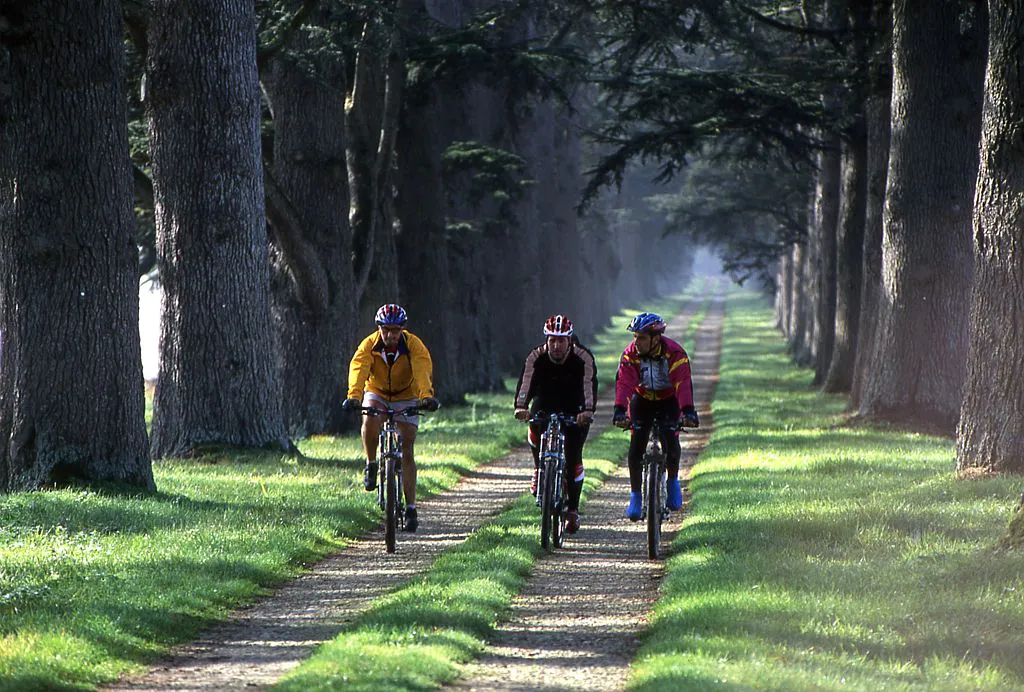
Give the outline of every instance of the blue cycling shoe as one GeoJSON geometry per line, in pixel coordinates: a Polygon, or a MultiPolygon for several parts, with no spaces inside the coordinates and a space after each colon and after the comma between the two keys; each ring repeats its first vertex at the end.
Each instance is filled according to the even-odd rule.
{"type": "Polygon", "coordinates": [[[629,503],[626,510],[626,517],[633,521],[637,521],[641,518],[642,508],[642,496],[640,491],[630,493],[629,503]]]}
{"type": "Polygon", "coordinates": [[[666,505],[669,510],[675,511],[680,509],[682,505],[682,495],[680,483],[678,479],[667,479],[667,492],[666,505]]]}

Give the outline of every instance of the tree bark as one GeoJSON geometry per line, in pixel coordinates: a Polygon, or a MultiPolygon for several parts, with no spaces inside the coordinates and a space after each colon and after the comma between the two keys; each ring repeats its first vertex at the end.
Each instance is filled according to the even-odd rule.
{"type": "Polygon", "coordinates": [[[806,288],[806,278],[807,258],[806,243],[794,243],[792,250],[793,282],[792,315],[791,319],[792,329],[792,336],[790,340],[790,349],[794,363],[801,365],[807,365],[811,359],[810,351],[807,340],[808,326],[810,311],[808,305],[808,292],[806,288]]]}
{"type": "Polygon", "coordinates": [[[351,229],[352,257],[360,322],[371,326],[373,313],[382,303],[405,303],[399,284],[398,256],[394,206],[395,170],[394,165],[405,89],[406,73],[404,42],[411,18],[417,10],[415,0],[396,0],[392,26],[387,37],[378,35],[380,28],[369,22],[363,29],[364,44],[356,54],[352,80],[345,107],[347,146],[346,154],[350,200],[349,224],[351,229]],[[382,52],[377,43],[384,43],[387,48],[382,52]]]}
{"type": "Polygon", "coordinates": [[[875,418],[951,433],[959,416],[967,342],[967,298],[971,283],[970,215],[975,183],[985,51],[984,12],[964,13],[980,6],[956,1],[901,0],[894,5],[892,133],[883,235],[883,301],[871,371],[862,409],[875,418]]]}
{"type": "Polygon", "coordinates": [[[865,106],[865,122],[867,133],[867,157],[866,161],[867,193],[863,250],[861,301],[853,379],[850,400],[852,410],[861,411],[864,385],[873,366],[872,351],[875,343],[876,327],[881,308],[883,214],[890,144],[890,108],[892,84],[891,42],[892,26],[892,5],[890,0],[874,0],[873,5],[873,23],[877,31],[869,80],[869,93],[865,106]]]}
{"type": "Polygon", "coordinates": [[[1020,341],[1024,304],[1024,161],[1020,156],[1020,143],[1024,134],[1024,34],[1024,1],[990,1],[990,36],[976,202],[974,212],[974,241],[975,275],[971,299],[970,335],[962,411],[958,427],[957,470],[980,468],[990,471],[1024,473],[1024,355],[1020,341]]]}
{"type": "Polygon", "coordinates": [[[120,2],[101,0],[88,4],[45,0],[34,2],[6,2],[0,10],[0,211],[0,336],[0,491],[29,490],[73,479],[122,482],[154,489],[144,418],[144,400],[138,320],[138,279],[124,87],[125,81],[120,2]]]}
{"type": "Polygon", "coordinates": [[[808,216],[808,231],[805,242],[802,247],[802,283],[804,295],[803,308],[806,312],[802,342],[803,348],[798,354],[799,358],[796,362],[804,366],[812,366],[816,363],[819,344],[818,340],[819,310],[821,279],[819,255],[820,255],[820,236],[814,229],[817,223],[816,192],[812,192],[810,199],[810,212],[808,216]]]}
{"type": "Polygon", "coordinates": [[[841,151],[842,187],[837,234],[836,273],[836,298],[833,352],[822,390],[835,393],[851,391],[859,326],[863,257],[863,246],[866,206],[866,175],[867,137],[864,116],[867,89],[863,86],[869,70],[870,44],[867,38],[870,25],[871,0],[858,0],[849,2],[851,22],[854,30],[852,44],[855,69],[853,84],[846,94],[847,109],[852,121],[844,134],[841,151]]]}
{"type": "Polygon", "coordinates": [[[402,228],[398,238],[399,263],[403,284],[409,290],[403,300],[409,315],[410,329],[423,339],[433,356],[435,392],[444,400],[459,398],[465,391],[461,386],[459,362],[466,359],[472,348],[459,343],[459,336],[466,327],[459,323],[462,316],[441,308],[454,302],[449,262],[439,142],[437,127],[443,113],[434,89],[429,88],[430,93],[406,100],[398,139],[399,195],[396,201],[396,217],[402,228]]]}
{"type": "MultiPolygon", "coordinates": [[[[815,222],[811,230],[815,235],[817,292],[814,317],[814,334],[815,372],[813,384],[820,385],[824,383],[832,357],[835,340],[837,236],[839,221],[842,175],[842,156],[839,132],[823,132],[823,148],[818,157],[818,170],[815,197],[815,222]]],[[[847,26],[844,17],[845,0],[826,0],[824,8],[824,24],[830,28],[841,32],[847,26]]],[[[842,107],[842,99],[838,86],[832,86],[823,93],[822,100],[826,112],[838,114],[842,107]]]]}
{"type": "Polygon", "coordinates": [[[776,279],[777,287],[774,306],[776,325],[788,342],[791,333],[791,326],[790,319],[791,315],[790,302],[792,298],[792,253],[788,252],[781,255],[779,259],[776,279]]]}
{"type": "MultiPolygon", "coordinates": [[[[295,211],[297,227],[272,221],[272,310],[279,357],[285,426],[292,437],[339,431],[344,426],[339,404],[345,399],[347,364],[357,338],[358,299],[351,255],[351,235],[348,224],[349,204],[344,113],[345,101],[344,65],[312,55],[316,75],[286,54],[272,59],[263,80],[274,120],[273,176],[286,202],[295,211]]],[[[298,39],[292,46],[299,51],[315,48],[298,39]]]]}
{"type": "Polygon", "coordinates": [[[862,122],[851,133],[842,146],[842,195],[837,236],[836,269],[836,294],[833,350],[830,364],[823,386],[823,391],[836,393],[849,391],[852,385],[855,351],[859,326],[866,196],[866,142],[862,122]]]}
{"type": "Polygon", "coordinates": [[[257,70],[254,5],[244,0],[186,1],[154,1],[147,64],[148,96],[160,272],[164,293],[161,333],[161,361],[154,408],[152,450],[155,457],[186,455],[209,445],[288,448],[281,410],[281,390],[270,317],[268,253],[259,130],[260,98],[257,70]]]}
{"type": "Polygon", "coordinates": [[[819,385],[823,383],[833,353],[836,302],[836,249],[841,177],[840,139],[832,134],[825,137],[826,149],[818,158],[819,171],[815,199],[815,224],[814,228],[816,255],[816,291],[814,320],[815,352],[815,374],[813,384],[819,385]]]}

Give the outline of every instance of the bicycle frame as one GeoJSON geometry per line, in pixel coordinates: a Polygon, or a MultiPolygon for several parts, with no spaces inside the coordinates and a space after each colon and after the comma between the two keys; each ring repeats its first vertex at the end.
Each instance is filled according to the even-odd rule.
{"type": "MultiPolygon", "coordinates": [[[[667,492],[667,469],[665,456],[661,443],[662,426],[656,418],[652,423],[649,439],[642,466],[642,490],[643,502],[641,516],[647,522],[647,532],[648,554],[650,559],[657,559],[660,555],[661,525],[670,514],[666,504],[667,492]]],[[[667,425],[664,430],[671,433],[675,431],[677,426],[667,425]]],[[[634,423],[633,427],[634,431],[639,427],[634,423]]]]}
{"type": "Polygon", "coordinates": [[[541,434],[540,447],[540,471],[538,483],[537,505],[542,509],[541,526],[541,546],[547,549],[553,541],[555,547],[562,547],[564,540],[562,528],[562,520],[564,509],[564,483],[565,471],[564,438],[563,426],[574,424],[574,418],[555,413],[536,415],[531,422],[538,423],[547,421],[547,429],[541,434]]]}
{"type": "Polygon", "coordinates": [[[398,411],[389,406],[385,409],[364,406],[360,409],[363,415],[386,417],[380,429],[378,440],[377,456],[379,479],[377,486],[378,494],[378,503],[385,516],[385,540],[387,552],[395,552],[397,532],[404,529],[404,492],[402,468],[402,440],[395,415],[419,415],[421,410],[415,406],[398,411]]]}

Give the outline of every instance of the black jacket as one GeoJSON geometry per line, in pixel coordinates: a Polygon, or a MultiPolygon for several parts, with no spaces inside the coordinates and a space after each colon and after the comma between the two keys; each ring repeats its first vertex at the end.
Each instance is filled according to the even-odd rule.
{"type": "Polygon", "coordinates": [[[573,338],[570,353],[562,364],[553,363],[548,354],[546,342],[532,350],[526,359],[515,393],[515,408],[526,408],[533,401],[533,409],[572,415],[583,410],[593,412],[596,404],[597,382],[596,364],[592,353],[573,338]]]}

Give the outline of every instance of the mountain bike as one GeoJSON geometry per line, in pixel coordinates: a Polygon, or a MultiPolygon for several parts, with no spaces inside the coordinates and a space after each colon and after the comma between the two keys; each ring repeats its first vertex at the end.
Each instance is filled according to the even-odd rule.
{"type": "Polygon", "coordinates": [[[563,426],[576,425],[576,416],[567,416],[557,413],[539,413],[530,418],[530,423],[537,424],[547,423],[547,427],[540,437],[540,469],[537,488],[537,503],[541,510],[541,546],[546,550],[552,545],[559,548],[564,545],[563,515],[568,509],[565,503],[565,463],[563,426]]]}
{"type": "Polygon", "coordinates": [[[395,553],[397,532],[404,529],[404,503],[402,465],[402,438],[395,419],[396,415],[414,416],[423,413],[425,409],[412,407],[396,410],[389,406],[384,409],[362,406],[359,411],[365,416],[387,416],[379,432],[377,456],[379,480],[377,485],[379,506],[384,513],[385,521],[385,542],[387,553],[395,553]]]}
{"type": "MultiPolygon", "coordinates": [[[[666,506],[667,490],[667,474],[666,457],[661,444],[661,429],[674,434],[679,428],[678,423],[664,424],[655,419],[651,427],[650,436],[643,460],[642,490],[643,500],[641,518],[646,520],[648,556],[651,560],[660,558],[661,525],[669,517],[670,511],[666,506]]],[[[631,427],[635,431],[640,427],[634,423],[631,427]]]]}

